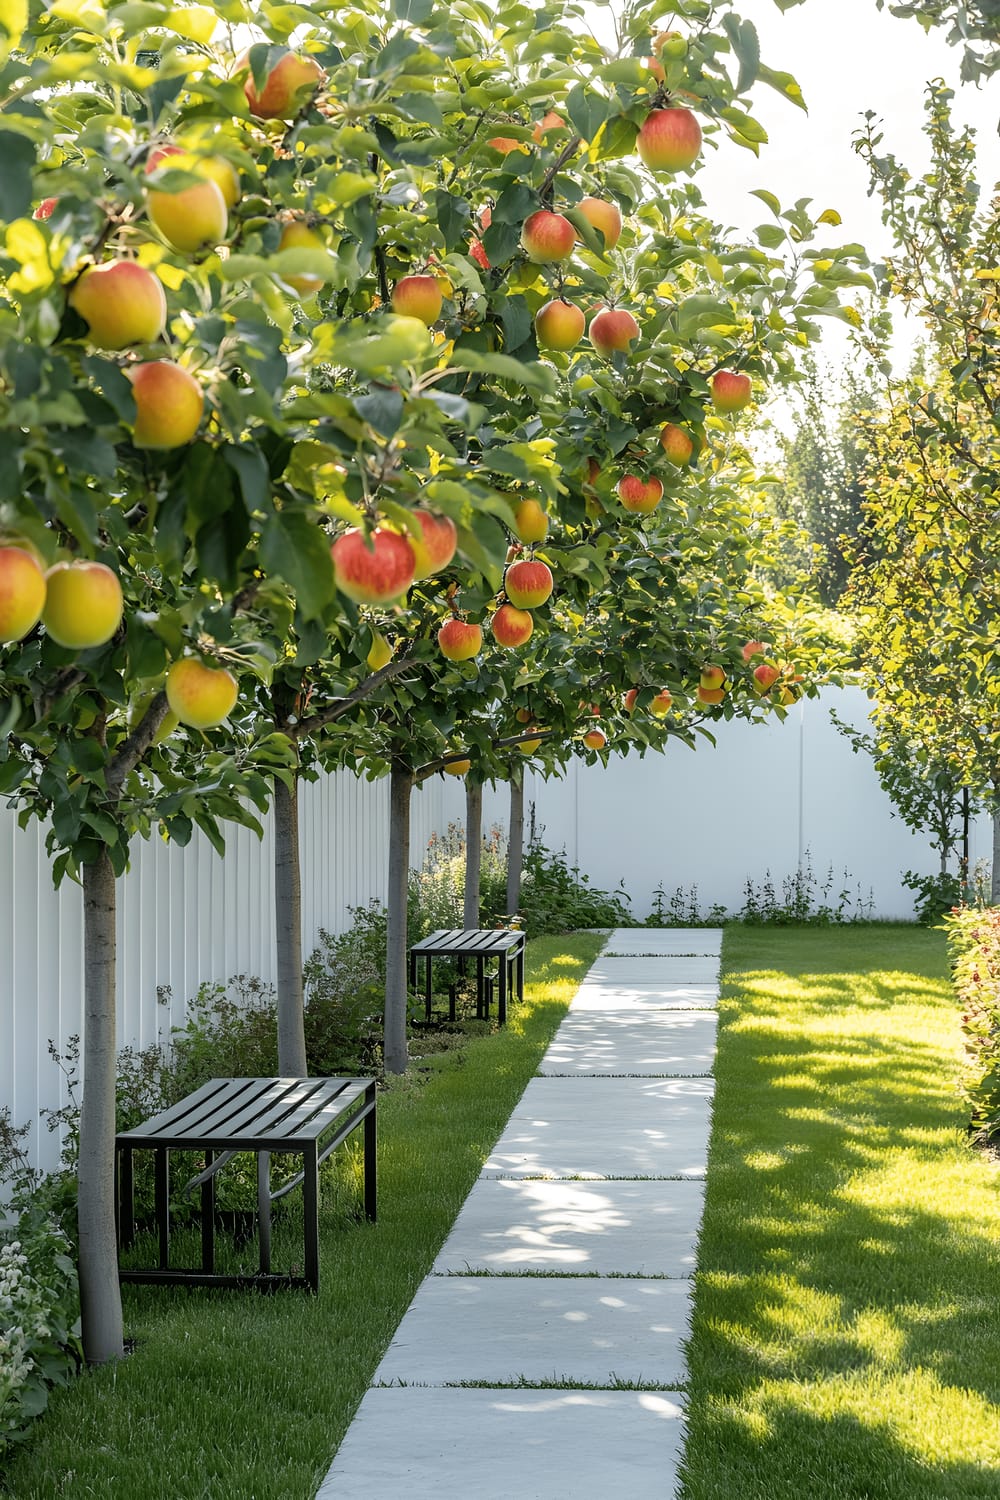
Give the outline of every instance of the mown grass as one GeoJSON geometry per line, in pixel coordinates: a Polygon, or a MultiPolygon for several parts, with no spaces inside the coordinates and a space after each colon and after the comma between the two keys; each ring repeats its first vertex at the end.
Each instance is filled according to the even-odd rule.
{"type": "Polygon", "coordinates": [[[137,1340],[136,1352],[123,1362],[92,1372],[53,1396],[50,1410],[0,1481],[0,1492],[25,1500],[65,1496],[101,1500],[305,1500],[314,1493],[360,1401],[379,1360],[591,962],[602,946],[600,936],[538,939],[528,944],[525,1004],[514,1006],[507,1030],[427,1057],[379,1098],[378,1223],[371,1226],[352,1213],[356,1187],[323,1200],[320,1295],[133,1287],[123,1289],[127,1332],[137,1340]]]}
{"type": "Polygon", "coordinates": [[[965,1145],[965,1113],[955,1089],[961,1043],[941,933],[896,927],[785,931],[727,928],[714,1122],[690,1354],[689,1437],[683,1479],[683,1500],[970,1500],[1000,1496],[1000,1169],[965,1145]]]}

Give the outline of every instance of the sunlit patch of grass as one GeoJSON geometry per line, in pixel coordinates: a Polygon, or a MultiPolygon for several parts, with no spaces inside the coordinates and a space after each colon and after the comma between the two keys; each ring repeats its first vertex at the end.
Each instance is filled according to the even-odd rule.
{"type": "MultiPolygon", "coordinates": [[[[378,1110],[378,1223],[371,1225],[356,1217],[357,1157],[344,1159],[335,1193],[324,1192],[321,1210],[321,1287],[318,1297],[298,1292],[254,1293],[126,1286],[126,1330],[138,1342],[134,1355],[54,1392],[49,1411],[0,1479],[0,1493],[22,1500],[49,1500],[58,1496],[109,1500],[306,1500],[314,1494],[393,1334],[557,1027],[580,981],[600,950],[603,936],[582,934],[533,940],[527,946],[525,1004],[513,1004],[507,1028],[429,1057],[380,1095],[378,1110]]],[[[275,1238],[288,1243],[290,1256],[302,1254],[298,1223],[275,1238]]]]}
{"type": "Polygon", "coordinates": [[[942,937],[919,929],[874,928],[833,932],[727,929],[713,1131],[691,1343],[685,1500],[865,1500],[973,1500],[1000,1492],[1000,1170],[966,1145],[965,1114],[955,1087],[962,1045],[942,937]]]}

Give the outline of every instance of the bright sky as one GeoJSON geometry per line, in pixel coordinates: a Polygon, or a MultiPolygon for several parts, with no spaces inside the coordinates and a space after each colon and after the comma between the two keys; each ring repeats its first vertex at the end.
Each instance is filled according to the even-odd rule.
{"type": "MultiPolygon", "coordinates": [[[[852,146],[852,136],[869,108],[884,122],[884,146],[917,175],[927,169],[928,155],[922,134],[924,89],[928,79],[942,77],[956,90],[955,120],[977,128],[981,185],[987,197],[1000,177],[1000,76],[979,88],[959,84],[960,50],[948,46],[942,28],[926,33],[916,21],[899,19],[876,8],[875,0],[810,0],[782,14],[773,0],[741,0],[735,10],[758,27],[762,58],[770,67],[791,73],[799,82],[809,109],[808,116],[766,86],[756,85],[753,111],[770,135],[758,158],[728,141],[709,151],[696,177],[712,218],[743,233],[770,219],[769,211],[749,191],[761,187],[774,191],[786,208],[802,197],[812,198],[816,213],[835,207],[844,221],[839,229],[824,229],[822,244],[861,242],[873,260],[882,259],[890,246],[877,200],[867,198],[868,173],[852,146]]],[[[836,320],[824,320],[824,352],[834,364],[843,359],[848,333],[836,320]]],[[[897,317],[896,364],[906,365],[919,329],[901,327],[897,317]]],[[[669,0],[665,0],[662,24],[670,27],[669,0]]]]}
{"type": "MultiPolygon", "coordinates": [[[[955,89],[954,118],[977,128],[980,180],[985,198],[1000,177],[997,124],[1000,119],[1000,77],[979,88],[959,83],[960,51],[947,45],[941,28],[925,33],[918,23],[878,11],[874,0],[810,0],[782,14],[772,0],[744,0],[736,9],[757,26],[764,61],[797,77],[810,111],[808,117],[768,88],[756,87],[754,112],[768,130],[769,140],[758,159],[727,142],[710,154],[697,179],[713,217],[744,231],[768,219],[768,210],[748,193],[754,187],[768,187],[789,207],[799,197],[810,197],[817,212],[832,206],[842,215],[842,227],[824,232],[824,243],[860,241],[873,259],[881,259],[890,247],[877,200],[867,197],[867,171],[852,147],[852,136],[869,108],[883,121],[884,146],[918,176],[928,167],[928,154],[922,133],[924,89],[928,79],[941,77],[955,89]]],[[[824,345],[829,358],[839,361],[848,336],[842,324],[826,321],[824,345]]],[[[898,328],[897,359],[905,365],[918,329],[898,328]]]]}

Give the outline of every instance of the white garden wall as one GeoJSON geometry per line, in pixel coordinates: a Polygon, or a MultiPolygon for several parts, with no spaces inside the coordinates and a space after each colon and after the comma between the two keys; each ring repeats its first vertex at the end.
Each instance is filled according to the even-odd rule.
{"type": "MultiPolygon", "coordinates": [[[[607,769],[576,764],[561,782],[527,774],[526,793],[550,847],[563,848],[595,884],[611,889],[624,879],[637,919],[648,916],[656,887],[697,886],[701,902],[741,906],[745,879],[789,875],[808,848],[816,873],[847,870],[874,897],[876,915],[910,917],[913,901],[899,880],[906,868],[934,872],[934,853],[894,818],[867,759],[856,756],[829,723],[829,708],[863,726],[867,702],[860,690],[841,690],[794,709],[783,726],[720,725],[718,747],[704,742],[695,753],[679,745],[662,756],[612,758],[607,769]]],[[[222,980],[241,972],[272,980],[274,969],[270,841],[233,828],[224,861],[200,838],[187,848],[137,843],[132,868],[122,884],[119,923],[119,1034],[122,1042],[146,1046],[183,1019],[186,1003],[203,981],[222,980]]],[[[18,829],[14,815],[0,807],[0,1107],[10,1105],[15,1122],[33,1122],[32,1158],[47,1168],[55,1164],[57,1145],[38,1121],[38,1110],[63,1103],[60,1075],[47,1054],[49,1038],[61,1045],[81,1028],[81,904],[79,888],[69,883],[54,893],[39,828],[18,829]]],[[[304,788],[302,811],[304,943],[308,954],[321,927],[341,931],[349,908],[385,893],[388,787],[342,774],[304,788]]],[[[465,814],[462,785],[438,776],[414,795],[411,857],[419,865],[430,834],[465,814]]],[[[485,819],[506,823],[507,801],[503,787],[486,798],[485,819]]],[[[990,855],[990,829],[984,821],[976,826],[972,859],[990,855]]]]}
{"type": "MultiPolygon", "coordinates": [[[[925,838],[912,834],[893,813],[868,757],[857,755],[830,721],[830,710],[863,730],[869,703],[862,689],[829,690],[791,709],[783,725],[719,724],[715,748],[705,740],[695,752],[678,743],[662,755],[613,757],[606,770],[577,762],[562,782],[545,782],[533,774],[526,780],[526,801],[533,801],[546,846],[560,848],[599,886],[610,890],[623,880],[638,921],[648,917],[658,885],[668,892],[696,885],[703,910],[716,901],[735,911],[742,906],[747,877],[759,884],[769,870],[777,887],[807,856],[821,882],[833,865],[835,900],[846,868],[852,892],[860,885],[866,899],[871,891],[876,917],[912,919],[913,897],[900,880],[906,869],[933,875],[940,861],[925,838]]],[[[992,825],[983,817],[972,828],[970,861],[992,857],[992,825]]],[[[502,799],[489,803],[488,814],[495,817],[504,805],[502,799]]]]}

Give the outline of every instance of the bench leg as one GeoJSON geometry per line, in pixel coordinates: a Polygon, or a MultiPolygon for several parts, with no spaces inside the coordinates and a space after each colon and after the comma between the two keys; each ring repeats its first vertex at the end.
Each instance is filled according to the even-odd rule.
{"type": "Polygon", "coordinates": [[[155,1151],[154,1174],[154,1190],[155,1212],[159,1244],[159,1268],[166,1271],[169,1267],[169,1242],[170,1234],[169,1211],[169,1148],[159,1146],[155,1151]]]}
{"type": "Polygon", "coordinates": [[[262,1275],[269,1274],[271,1269],[271,1209],[270,1186],[270,1152],[261,1150],[257,1154],[258,1231],[259,1238],[260,1270],[262,1275]]]}
{"type": "Polygon", "coordinates": [[[501,1026],[506,1024],[507,1008],[508,974],[509,968],[506,954],[501,954],[498,969],[498,1022],[501,1026]]]}
{"type": "MultiPolygon", "coordinates": [[[[215,1178],[214,1174],[201,1184],[201,1222],[202,1268],[205,1273],[210,1274],[215,1272],[215,1209],[216,1205],[215,1178]]],[[[206,1168],[211,1166],[215,1157],[215,1151],[206,1150],[205,1155],[206,1168]]]]}
{"type": "Polygon", "coordinates": [[[319,1288],[318,1167],[317,1145],[313,1143],[303,1149],[304,1176],[303,1181],[305,1253],[305,1278],[315,1293],[319,1288]]]}
{"type": "Polygon", "coordinates": [[[429,953],[425,957],[425,1020],[430,1023],[432,1011],[432,959],[429,953]]]}
{"type": "Polygon", "coordinates": [[[132,1149],[129,1145],[120,1148],[116,1155],[118,1222],[118,1240],[120,1248],[126,1248],[134,1242],[135,1234],[133,1164],[132,1149]]]}

